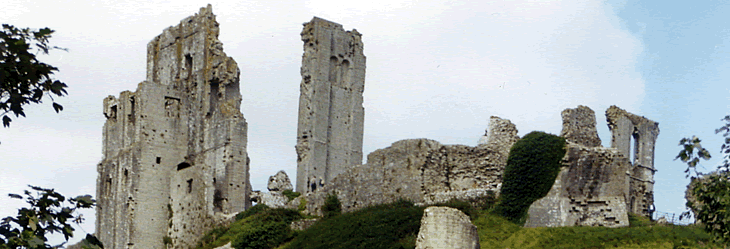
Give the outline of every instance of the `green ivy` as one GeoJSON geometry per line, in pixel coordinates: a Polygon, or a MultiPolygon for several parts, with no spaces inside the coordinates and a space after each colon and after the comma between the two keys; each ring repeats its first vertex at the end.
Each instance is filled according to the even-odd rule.
{"type": "Polygon", "coordinates": [[[545,196],[552,186],[560,170],[561,160],[565,154],[565,139],[558,136],[538,131],[534,131],[526,135],[515,143],[511,149],[503,177],[503,182],[501,190],[501,201],[494,211],[513,222],[520,224],[524,223],[529,206],[536,200],[545,196]]]}

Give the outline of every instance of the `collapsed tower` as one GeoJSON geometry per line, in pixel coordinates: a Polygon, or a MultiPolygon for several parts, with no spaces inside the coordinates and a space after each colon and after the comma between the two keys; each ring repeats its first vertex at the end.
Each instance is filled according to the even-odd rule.
{"type": "Polygon", "coordinates": [[[302,80],[300,90],[299,115],[296,150],[298,157],[296,191],[304,193],[316,190],[352,165],[360,165],[362,161],[363,126],[364,118],[363,97],[365,73],[365,59],[361,37],[357,30],[345,31],[340,24],[315,17],[305,25],[301,34],[304,47],[301,70],[302,80]]]}
{"type": "Polygon", "coordinates": [[[103,134],[103,159],[98,165],[96,235],[109,248],[189,248],[207,231],[233,215],[250,207],[249,161],[246,150],[247,138],[247,124],[240,110],[239,71],[237,63],[223,52],[222,43],[217,39],[220,29],[209,4],[197,14],[181,21],[179,25],[166,29],[149,43],[147,49],[147,80],[140,82],[135,92],[123,91],[118,97],[110,96],[104,99],[104,114],[106,118],[103,134]]]}

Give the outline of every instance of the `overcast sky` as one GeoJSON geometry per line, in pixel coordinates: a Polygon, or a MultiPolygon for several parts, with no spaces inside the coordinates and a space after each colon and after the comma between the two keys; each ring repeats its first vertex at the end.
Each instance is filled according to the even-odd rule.
{"type": "MultiPolygon", "coordinates": [[[[685,164],[672,160],[680,149],[677,145],[680,138],[697,134],[714,157],[703,165],[705,172],[713,170],[720,159],[721,136],[713,132],[724,123],[719,120],[730,113],[730,26],[726,20],[730,4],[677,1],[473,1],[424,1],[374,0],[351,3],[327,1],[210,1],[219,24],[224,51],[238,62],[241,72],[242,111],[248,123],[248,151],[250,158],[252,188],[265,191],[268,177],[283,169],[296,180],[296,136],[302,45],[300,34],[303,23],[316,16],[342,24],[348,30],[357,29],[362,35],[367,63],[364,98],[365,116],[364,155],[402,139],[429,138],[445,144],[476,145],[492,114],[513,121],[522,135],[537,129],[559,135],[562,109],[585,105],[596,111],[599,133],[605,147],[611,144],[604,113],[611,104],[658,122],[661,131],[656,148],[655,203],[658,211],[679,213],[685,210],[684,190],[688,181],[684,176],[685,164]]],[[[10,127],[0,129],[0,217],[12,215],[25,203],[10,200],[4,193],[22,193],[28,184],[53,188],[68,196],[95,194],[96,166],[101,159],[101,139],[103,122],[102,98],[127,90],[133,91],[145,77],[146,44],[165,29],[198,12],[208,1],[43,1],[5,0],[0,11],[0,22],[22,27],[55,29],[52,45],[68,48],[68,52],[54,51],[42,60],[61,69],[55,76],[69,85],[69,96],[56,99],[65,109],[57,115],[49,103],[27,107],[27,118],[15,118],[10,127]]],[[[85,232],[93,232],[94,212],[86,212],[85,232]]]]}

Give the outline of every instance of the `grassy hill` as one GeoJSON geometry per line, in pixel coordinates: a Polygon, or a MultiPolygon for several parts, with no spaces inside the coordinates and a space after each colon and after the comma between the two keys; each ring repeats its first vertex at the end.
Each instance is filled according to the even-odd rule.
{"type": "MultiPolygon", "coordinates": [[[[204,238],[197,248],[208,249],[223,245],[231,241],[236,248],[323,249],[352,248],[415,248],[415,242],[424,208],[415,206],[405,200],[394,203],[372,207],[323,219],[304,231],[291,231],[286,224],[292,220],[304,218],[295,211],[280,209],[270,209],[262,205],[251,209],[239,215],[239,219],[228,227],[215,229],[204,238]]],[[[682,226],[667,224],[656,224],[643,217],[631,217],[631,226],[622,228],[588,227],[524,228],[498,215],[491,213],[489,209],[479,210],[464,202],[451,202],[443,205],[459,208],[469,214],[479,231],[481,248],[671,248],[723,248],[723,246],[712,242],[712,237],[698,226],[682,226]]]]}

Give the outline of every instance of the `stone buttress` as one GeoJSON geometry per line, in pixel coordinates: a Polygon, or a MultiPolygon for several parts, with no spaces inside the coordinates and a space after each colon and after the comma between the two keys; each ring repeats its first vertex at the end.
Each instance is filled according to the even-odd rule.
{"type": "Polygon", "coordinates": [[[124,91],[118,97],[110,96],[104,99],[104,114],[107,118],[103,133],[103,158],[98,166],[96,235],[107,248],[189,248],[209,229],[224,222],[233,215],[250,207],[249,161],[246,150],[247,138],[247,124],[240,110],[239,71],[237,63],[223,52],[222,43],[218,40],[219,28],[209,4],[197,14],[181,21],[179,25],[167,28],[147,45],[147,79],[140,83],[135,92],[124,91]]]}
{"type": "Polygon", "coordinates": [[[346,31],[339,24],[315,17],[310,22],[305,23],[301,36],[304,43],[304,53],[302,58],[300,96],[296,151],[298,156],[298,166],[296,184],[296,191],[304,193],[313,191],[327,183],[351,166],[362,164],[363,125],[364,121],[363,97],[365,73],[365,58],[360,34],[356,30],[346,31]]]}

